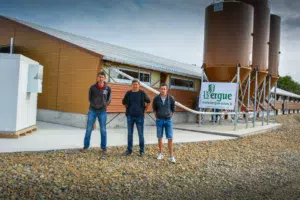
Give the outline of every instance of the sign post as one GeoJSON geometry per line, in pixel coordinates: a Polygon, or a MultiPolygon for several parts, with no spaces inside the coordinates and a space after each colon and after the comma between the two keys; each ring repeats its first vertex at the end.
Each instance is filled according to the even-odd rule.
{"type": "Polygon", "coordinates": [[[236,89],[236,93],[234,94],[236,94],[235,98],[236,96],[235,107],[235,117],[234,130],[238,129],[237,128],[238,120],[239,107],[238,104],[239,94],[240,78],[240,67],[237,67],[237,78],[236,89]]]}

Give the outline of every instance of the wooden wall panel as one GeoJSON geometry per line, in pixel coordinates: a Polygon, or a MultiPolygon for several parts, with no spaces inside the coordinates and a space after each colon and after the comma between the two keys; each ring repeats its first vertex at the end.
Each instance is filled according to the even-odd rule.
{"type": "Polygon", "coordinates": [[[13,37],[14,37],[14,24],[0,17],[0,46],[5,46],[10,44],[10,38],[13,37]]]}
{"type": "MultiPolygon", "coordinates": [[[[282,102],[280,101],[276,101],[276,109],[278,110],[282,110],[282,102]]],[[[270,103],[275,104],[273,102],[270,103]]]]}
{"type": "Polygon", "coordinates": [[[59,55],[60,45],[59,41],[38,32],[26,27],[17,24],[16,29],[15,38],[16,52],[24,55],[30,58],[39,62],[44,67],[43,80],[43,89],[42,93],[38,97],[38,108],[43,109],[57,110],[56,102],[57,100],[58,65],[59,61],[59,55]]]}
{"type": "Polygon", "coordinates": [[[80,113],[87,113],[88,105],[88,90],[91,84],[94,83],[98,67],[102,65],[101,61],[101,57],[87,51],[38,31],[11,21],[6,19],[0,18],[0,29],[1,33],[0,40],[0,45],[6,45],[10,43],[10,38],[14,36],[15,41],[14,43],[16,52],[24,55],[32,59],[37,61],[44,66],[43,93],[39,95],[38,102],[38,108],[43,109],[55,110],[67,112],[80,113]]]}
{"type": "MultiPolygon", "coordinates": [[[[130,85],[121,84],[109,83],[110,86],[112,90],[112,100],[111,104],[108,109],[108,112],[125,112],[125,108],[122,104],[122,100],[126,92],[127,91],[131,89],[130,85]]],[[[176,101],[177,101],[186,106],[190,108],[194,108],[194,104],[196,100],[197,93],[189,91],[177,90],[170,89],[169,92],[171,94],[175,97],[176,101]]],[[[140,88],[145,91],[146,91],[151,100],[151,104],[148,110],[150,112],[152,112],[152,102],[154,98],[156,95],[153,93],[148,91],[142,87],[140,88]]],[[[178,107],[177,106],[176,111],[184,111],[184,110],[178,107]]]]}
{"type": "Polygon", "coordinates": [[[291,110],[296,109],[300,109],[300,103],[294,102],[288,102],[287,104],[289,105],[287,105],[289,110],[290,108],[291,110]]]}
{"type": "MultiPolygon", "coordinates": [[[[43,109],[56,110],[65,112],[82,113],[86,114],[89,106],[88,99],[88,88],[95,82],[96,74],[101,68],[102,64],[102,60],[100,55],[93,54],[81,49],[40,32],[11,21],[0,18],[0,29],[4,33],[0,37],[0,44],[6,45],[9,44],[10,39],[13,35],[15,39],[16,52],[38,61],[44,68],[43,93],[39,95],[38,104],[38,108],[43,109]]],[[[112,103],[107,112],[124,112],[125,110],[121,102],[127,90],[131,89],[130,85],[108,83],[112,88],[112,103]]],[[[169,90],[170,93],[181,103],[193,109],[197,93],[195,92],[179,90],[169,90]]],[[[152,100],[156,95],[144,89],[152,100]]],[[[183,111],[183,110],[177,107],[177,111],[183,111]]],[[[149,111],[152,111],[152,104],[149,111]]]]}
{"type": "Polygon", "coordinates": [[[100,57],[93,54],[90,54],[78,48],[74,48],[72,45],[62,43],[61,46],[59,68],[58,88],[57,109],[58,111],[78,113],[87,114],[89,105],[88,100],[88,92],[91,85],[95,83],[98,69],[101,65],[101,61],[100,57]]]}
{"type": "MultiPolygon", "coordinates": [[[[197,97],[197,92],[181,90],[170,89],[169,92],[171,94],[175,97],[176,101],[177,101],[186,106],[190,108],[195,109],[195,105],[197,97]]],[[[178,111],[184,111],[184,110],[178,107],[177,110],[178,111]]]]}

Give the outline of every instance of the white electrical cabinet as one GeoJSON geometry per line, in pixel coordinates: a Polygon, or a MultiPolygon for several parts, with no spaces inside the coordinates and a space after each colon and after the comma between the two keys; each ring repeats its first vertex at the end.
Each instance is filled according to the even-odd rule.
{"type": "Polygon", "coordinates": [[[22,55],[16,54],[0,54],[0,133],[10,133],[19,131],[36,125],[37,103],[37,95],[42,92],[43,67],[37,62],[26,57],[22,55]]]}

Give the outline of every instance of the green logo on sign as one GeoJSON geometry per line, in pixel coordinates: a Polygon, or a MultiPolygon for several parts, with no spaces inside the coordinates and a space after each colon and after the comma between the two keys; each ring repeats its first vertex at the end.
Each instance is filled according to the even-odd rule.
{"type": "Polygon", "coordinates": [[[211,93],[215,92],[215,85],[214,84],[210,84],[208,87],[209,92],[211,93]]]}
{"type": "Polygon", "coordinates": [[[230,93],[217,93],[215,92],[216,88],[216,85],[214,84],[209,84],[208,87],[208,91],[204,91],[204,99],[208,99],[217,100],[219,102],[221,102],[223,100],[232,100],[232,94],[230,93]]]}

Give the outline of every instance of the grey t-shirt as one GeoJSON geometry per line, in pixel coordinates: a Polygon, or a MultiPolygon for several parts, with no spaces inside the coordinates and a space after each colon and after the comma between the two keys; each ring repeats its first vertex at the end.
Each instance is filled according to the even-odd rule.
{"type": "Polygon", "coordinates": [[[166,98],[167,97],[162,97],[161,95],[161,99],[163,103],[164,106],[166,98]]]}

